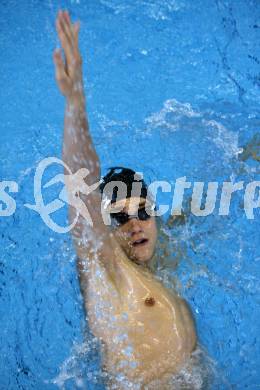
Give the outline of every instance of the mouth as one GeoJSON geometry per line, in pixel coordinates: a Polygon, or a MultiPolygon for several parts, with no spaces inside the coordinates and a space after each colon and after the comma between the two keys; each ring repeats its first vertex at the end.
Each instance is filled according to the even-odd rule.
{"type": "Polygon", "coordinates": [[[132,243],[132,246],[136,248],[137,247],[141,247],[147,244],[149,240],[145,238],[144,238],[137,240],[132,243]]]}

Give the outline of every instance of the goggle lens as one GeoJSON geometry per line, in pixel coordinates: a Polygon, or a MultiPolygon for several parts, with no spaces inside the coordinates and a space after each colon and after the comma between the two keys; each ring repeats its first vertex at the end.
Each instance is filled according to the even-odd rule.
{"type": "Polygon", "coordinates": [[[153,209],[151,208],[150,207],[147,211],[145,207],[143,207],[138,209],[138,215],[132,214],[134,215],[130,215],[128,214],[123,212],[113,213],[110,214],[111,218],[115,220],[116,221],[118,225],[122,225],[126,223],[132,218],[136,218],[143,221],[147,220],[151,217],[150,213],[151,213],[153,209]]]}

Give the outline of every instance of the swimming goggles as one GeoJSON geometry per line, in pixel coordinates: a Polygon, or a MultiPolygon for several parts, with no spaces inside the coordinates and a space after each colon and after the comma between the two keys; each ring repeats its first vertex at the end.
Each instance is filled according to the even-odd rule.
{"type": "Polygon", "coordinates": [[[110,213],[111,221],[112,221],[112,225],[123,225],[133,218],[137,218],[139,220],[143,221],[148,220],[151,216],[154,209],[155,208],[150,206],[148,207],[142,206],[138,209],[138,213],[137,213],[130,215],[124,212],[112,213],[110,213]]]}

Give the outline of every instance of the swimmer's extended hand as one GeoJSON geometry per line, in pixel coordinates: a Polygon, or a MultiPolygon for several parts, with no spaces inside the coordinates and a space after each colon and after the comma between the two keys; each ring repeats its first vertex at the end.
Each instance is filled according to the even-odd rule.
{"type": "Polygon", "coordinates": [[[104,222],[101,212],[101,193],[95,184],[99,184],[100,174],[100,163],[90,134],[83,89],[82,66],[82,61],[78,46],[79,22],[72,24],[68,12],[59,11],[56,21],[56,27],[63,51],[65,61],[63,61],[61,50],[55,50],[53,55],[56,71],[56,78],[60,91],[66,98],[62,159],[69,170],[65,169],[65,177],[74,172],[75,183],[68,179],[64,180],[68,196],[70,225],[74,225],[71,232],[77,255],[80,280],[83,291],[85,290],[88,276],[86,269],[86,261],[101,262],[111,277],[111,281],[115,281],[121,277],[117,267],[118,256],[125,256],[116,240],[104,222]],[[82,176],[83,169],[90,173],[82,176]],[[76,190],[79,197],[73,196],[76,190]],[[86,223],[90,217],[92,223],[86,223]]]}
{"type": "Polygon", "coordinates": [[[83,92],[82,69],[82,59],[79,51],[78,42],[78,37],[80,25],[79,21],[74,24],[71,23],[69,13],[66,11],[59,10],[56,21],[56,29],[64,52],[65,64],[62,57],[62,49],[55,49],[53,56],[56,72],[56,80],[61,93],[68,99],[78,94],[83,92]]]}

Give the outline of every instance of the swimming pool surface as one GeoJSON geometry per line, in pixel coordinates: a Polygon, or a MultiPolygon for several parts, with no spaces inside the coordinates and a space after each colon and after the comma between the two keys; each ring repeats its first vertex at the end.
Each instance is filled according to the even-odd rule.
{"type": "MultiPolygon", "coordinates": [[[[259,51],[260,5],[259,1],[195,0],[124,0],[26,1],[11,0],[0,2],[1,39],[1,81],[0,180],[18,182],[17,192],[8,192],[16,201],[16,208],[12,215],[0,217],[0,235],[1,239],[0,268],[1,325],[0,336],[0,389],[73,389],[77,388],[104,389],[100,375],[98,344],[86,327],[75,266],[75,256],[69,234],[55,233],[44,223],[39,214],[23,205],[34,203],[34,174],[39,163],[48,156],[61,157],[64,107],[64,100],[56,88],[52,53],[58,42],[55,29],[55,18],[59,8],[68,9],[73,20],[81,19],[80,46],[84,63],[84,79],[91,132],[105,173],[109,166],[122,165],[143,172],[147,181],[166,180],[172,183],[172,192],[159,194],[158,199],[166,203],[171,201],[176,179],[185,176],[189,182],[219,182],[216,207],[211,215],[197,218],[187,207],[183,224],[167,229],[173,248],[173,258],[180,254],[175,274],[180,280],[180,290],[191,306],[196,319],[199,338],[216,364],[218,375],[223,378],[221,389],[256,390],[260,385],[259,330],[259,269],[260,259],[259,208],[254,210],[254,218],[248,218],[244,209],[245,188],[248,183],[260,180],[259,73],[260,55],[259,51]],[[244,182],[244,189],[233,194],[228,215],[219,215],[220,190],[224,181],[244,182]],[[83,342],[85,332],[88,340],[83,342]]],[[[44,191],[45,204],[56,198],[63,186],[57,183],[44,191]]],[[[51,216],[60,225],[66,225],[66,206],[51,216]]],[[[45,173],[44,182],[63,169],[54,163],[45,173]]],[[[185,190],[186,205],[192,193],[192,188],[185,190]]],[[[0,212],[6,207],[2,198],[0,212]]],[[[258,188],[254,197],[260,196],[258,188]]]]}

